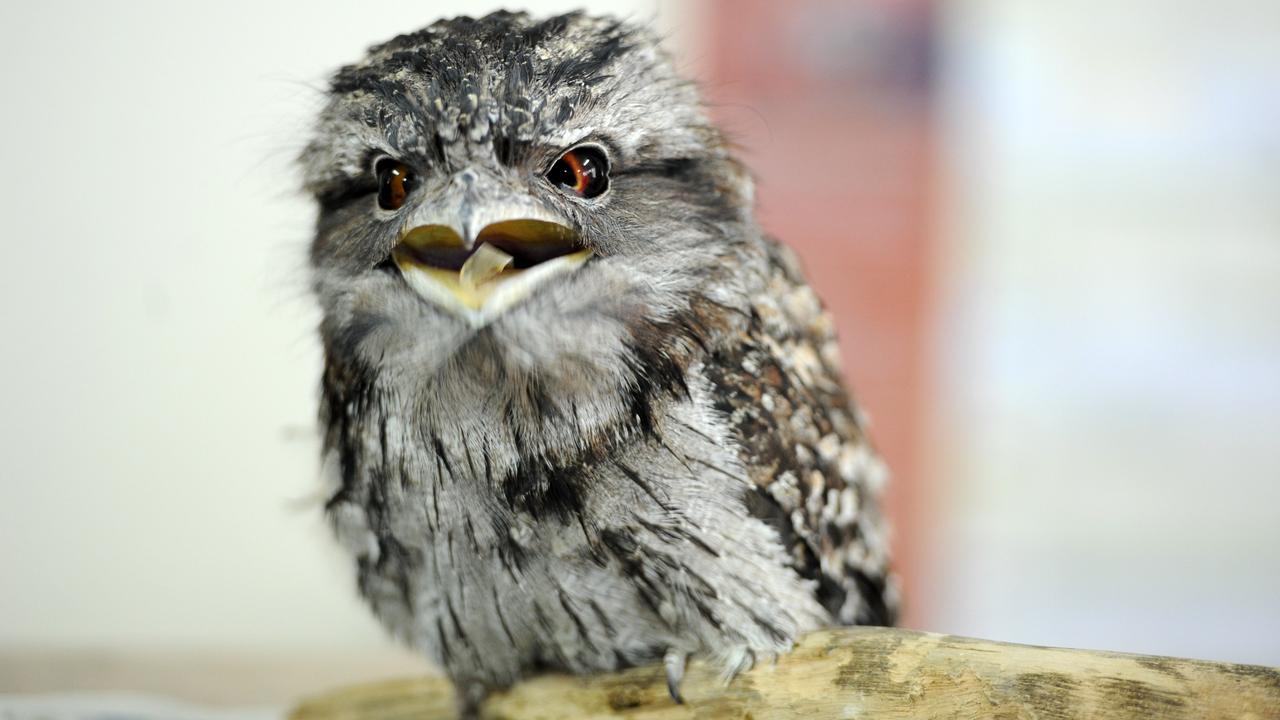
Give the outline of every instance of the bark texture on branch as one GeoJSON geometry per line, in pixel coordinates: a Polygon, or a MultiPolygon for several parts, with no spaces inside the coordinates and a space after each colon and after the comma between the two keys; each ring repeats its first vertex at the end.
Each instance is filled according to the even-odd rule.
{"type": "MultiPolygon", "coordinates": [[[[685,705],[676,705],[668,698],[662,667],[653,666],[591,677],[552,675],[533,678],[486,701],[482,717],[498,720],[549,720],[622,718],[667,719],[880,718],[1030,719],[1045,720],[1103,718],[1201,718],[1280,719],[1280,668],[1019,645],[886,628],[841,628],[810,634],[776,663],[764,662],[725,686],[711,668],[693,662],[684,682],[685,705]]],[[[387,682],[341,690],[303,702],[291,715],[291,720],[428,720],[454,718],[453,693],[447,679],[423,678],[387,682]]]]}

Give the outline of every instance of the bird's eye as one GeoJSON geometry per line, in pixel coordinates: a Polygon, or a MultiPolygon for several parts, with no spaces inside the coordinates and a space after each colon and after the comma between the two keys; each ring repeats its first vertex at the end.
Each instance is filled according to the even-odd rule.
{"type": "Polygon", "coordinates": [[[397,210],[403,205],[407,197],[418,182],[418,177],[415,171],[405,163],[389,158],[384,158],[378,162],[375,168],[378,178],[378,202],[380,207],[387,210],[397,210]]]}
{"type": "Polygon", "coordinates": [[[553,185],[565,191],[582,198],[593,198],[603,194],[608,187],[608,161],[603,151],[599,148],[591,146],[579,146],[564,153],[552,166],[546,176],[553,185]]]}

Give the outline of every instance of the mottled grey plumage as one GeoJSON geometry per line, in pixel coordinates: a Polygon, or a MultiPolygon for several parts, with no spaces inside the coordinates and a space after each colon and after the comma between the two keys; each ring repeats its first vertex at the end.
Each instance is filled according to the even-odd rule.
{"type": "Polygon", "coordinates": [[[357,558],[360,590],[392,633],[444,665],[467,704],[536,670],[605,671],[666,657],[676,685],[686,654],[709,655],[730,674],[788,648],[799,632],[831,623],[891,623],[896,609],[877,497],[883,473],[841,383],[832,326],[787,250],[762,235],[752,216],[752,184],[650,33],[633,25],[575,14],[537,21],[521,14],[498,13],[478,20],[454,18],[375,47],[363,62],[341,69],[303,161],[307,186],[322,206],[312,256],[326,360],[322,412],[328,453],[341,485],[327,506],[338,535],[357,558]],[[458,212],[463,235],[493,207],[555,220],[576,230],[593,255],[579,270],[548,280],[493,319],[469,322],[412,292],[389,257],[408,229],[458,212]],[[543,176],[563,151],[586,141],[605,149],[610,163],[608,192],[589,200],[557,190],[543,176]],[[410,164],[422,174],[420,186],[396,212],[378,208],[374,162],[384,155],[410,164]]]}

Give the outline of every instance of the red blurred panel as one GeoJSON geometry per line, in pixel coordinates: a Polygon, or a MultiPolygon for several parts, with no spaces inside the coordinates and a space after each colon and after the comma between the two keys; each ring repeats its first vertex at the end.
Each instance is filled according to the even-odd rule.
{"type": "Polygon", "coordinates": [[[716,119],[728,129],[758,179],[759,215],[766,229],[799,251],[814,286],[836,316],[846,373],[872,423],[872,434],[894,474],[886,504],[895,527],[895,552],[907,595],[905,625],[921,625],[927,614],[926,601],[912,591],[921,585],[923,512],[918,464],[923,416],[926,329],[929,319],[933,157],[932,87],[933,5],[923,0],[889,1],[808,0],[803,2],[710,0],[706,20],[705,88],[716,119]]]}

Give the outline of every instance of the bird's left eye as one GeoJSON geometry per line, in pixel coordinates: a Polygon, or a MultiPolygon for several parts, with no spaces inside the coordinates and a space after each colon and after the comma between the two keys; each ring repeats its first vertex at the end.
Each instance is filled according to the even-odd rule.
{"type": "Polygon", "coordinates": [[[377,163],[375,169],[379,182],[378,201],[380,207],[387,210],[397,210],[403,205],[408,195],[417,183],[417,176],[411,167],[404,163],[388,158],[384,158],[377,163]]]}
{"type": "Polygon", "coordinates": [[[560,156],[547,173],[546,177],[552,184],[565,191],[582,198],[593,198],[603,194],[608,187],[608,162],[603,150],[597,147],[585,145],[571,149],[560,156]]]}

